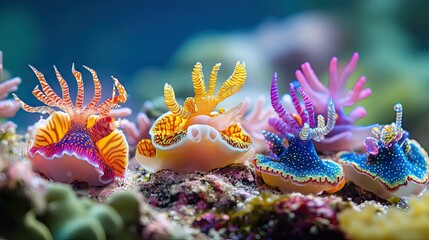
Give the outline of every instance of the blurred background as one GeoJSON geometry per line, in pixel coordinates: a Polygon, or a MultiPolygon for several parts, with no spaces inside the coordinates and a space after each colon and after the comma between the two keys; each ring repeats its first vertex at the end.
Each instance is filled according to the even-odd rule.
{"type": "MultiPolygon", "coordinates": [[[[214,1],[119,1],[9,1],[1,0],[0,5],[0,48],[3,52],[5,73],[2,80],[19,75],[23,81],[16,94],[32,106],[40,104],[31,94],[32,89],[39,83],[27,64],[32,65],[39,69],[52,84],[54,89],[59,89],[52,66],[56,65],[71,87],[71,94],[75,97],[75,85],[71,70],[72,62],[82,73],[87,87],[86,98],[92,97],[92,84],[90,74],[80,66],[86,65],[96,70],[102,82],[105,99],[111,94],[110,76],[115,76],[126,86],[130,100],[122,106],[131,107],[136,115],[145,100],[152,100],[162,95],[164,82],[172,84],[180,98],[193,95],[190,79],[193,66],[197,61],[202,63],[207,77],[214,63],[221,62],[222,66],[219,72],[219,82],[224,81],[232,72],[235,62],[245,61],[248,71],[247,81],[241,93],[230,101],[240,102],[243,96],[255,97],[260,94],[268,95],[273,71],[279,72],[281,94],[289,92],[287,83],[295,79],[294,71],[305,61],[310,62],[321,80],[326,83],[329,62],[332,56],[337,56],[341,67],[347,63],[354,52],[359,52],[360,58],[357,69],[351,77],[351,85],[363,74],[367,77],[367,86],[373,89],[372,96],[358,103],[366,108],[368,113],[367,118],[357,121],[359,125],[393,122],[395,115],[393,109],[394,102],[402,102],[404,109],[404,128],[427,149],[429,148],[429,13],[429,3],[423,0],[407,1],[396,0],[328,1],[307,0],[285,1],[261,1],[257,0],[237,1],[220,0],[214,1]]],[[[30,114],[20,110],[12,120],[18,123],[22,131],[39,119],[40,114],[30,114]]]]}

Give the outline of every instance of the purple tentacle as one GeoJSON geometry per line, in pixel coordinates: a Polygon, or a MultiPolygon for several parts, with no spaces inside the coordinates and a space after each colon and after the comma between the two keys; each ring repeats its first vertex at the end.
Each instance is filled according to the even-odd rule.
{"type": "Polygon", "coordinates": [[[271,98],[271,102],[272,106],[280,118],[283,118],[287,113],[285,109],[281,103],[280,98],[278,91],[277,77],[277,73],[274,73],[274,75],[272,81],[270,93],[271,98]]]}
{"type": "Polygon", "coordinates": [[[308,122],[310,127],[313,128],[315,127],[315,116],[313,104],[310,98],[302,88],[298,88],[303,98],[304,104],[305,104],[305,108],[307,115],[309,121],[304,121],[304,119],[302,116],[303,122],[308,122]]]}
{"type": "Polygon", "coordinates": [[[290,95],[292,99],[293,104],[298,114],[301,116],[301,115],[303,111],[301,104],[296,93],[296,90],[293,82],[291,83],[290,84],[290,95]]]}
{"type": "Polygon", "coordinates": [[[275,129],[278,132],[282,135],[285,136],[288,134],[292,133],[292,130],[289,125],[282,120],[283,119],[275,118],[269,118],[268,121],[269,125],[275,129]]]}

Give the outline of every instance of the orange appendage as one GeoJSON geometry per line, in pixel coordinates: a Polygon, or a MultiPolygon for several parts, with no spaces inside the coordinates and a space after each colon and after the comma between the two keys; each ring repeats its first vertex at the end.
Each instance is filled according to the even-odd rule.
{"type": "Polygon", "coordinates": [[[87,120],[90,115],[97,114],[104,116],[109,114],[111,110],[127,100],[127,94],[125,89],[116,78],[113,78],[114,82],[114,86],[112,96],[99,105],[97,106],[100,99],[101,91],[101,86],[95,71],[85,66],[84,67],[92,74],[94,85],[94,96],[90,103],[83,109],[83,101],[84,93],[82,75],[80,72],[76,71],[73,64],[72,69],[73,74],[76,79],[78,87],[78,92],[75,107],[72,102],[69,95],[69,91],[67,83],[55,67],[54,67],[58,80],[60,84],[63,95],[61,99],[53,90],[47,82],[43,74],[39,72],[36,68],[30,66],[36,75],[41,85],[42,90],[39,90],[37,86],[33,91],[33,95],[47,106],[32,107],[26,104],[15,95],[13,95],[15,99],[22,109],[29,112],[34,112],[47,113],[51,114],[57,111],[51,107],[56,107],[67,113],[70,117],[70,118],[83,123],[87,120]],[[115,93],[118,91],[119,94],[115,93]]]}
{"type": "Polygon", "coordinates": [[[225,141],[232,146],[236,148],[245,149],[249,148],[253,144],[252,140],[250,136],[244,132],[239,124],[235,124],[230,126],[226,129],[222,131],[220,131],[223,140],[225,141]]]}
{"type": "Polygon", "coordinates": [[[147,139],[143,139],[138,143],[137,148],[138,153],[144,156],[149,157],[155,157],[156,155],[156,150],[151,141],[152,140],[147,139]]]}

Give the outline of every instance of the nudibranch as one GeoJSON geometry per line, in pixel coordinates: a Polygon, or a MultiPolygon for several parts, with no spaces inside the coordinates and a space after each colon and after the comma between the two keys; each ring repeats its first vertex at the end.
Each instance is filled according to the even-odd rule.
{"type": "Polygon", "coordinates": [[[312,140],[321,141],[327,133],[331,131],[335,124],[335,105],[331,99],[328,104],[327,121],[325,125],[325,119],[322,115],[318,115],[317,128],[315,122],[313,106],[311,100],[301,87],[295,88],[296,82],[290,84],[290,94],[292,98],[294,106],[298,114],[288,113],[280,101],[277,82],[277,74],[274,74],[271,87],[271,103],[279,118],[270,118],[269,122],[279,134],[279,135],[264,130],[263,134],[271,151],[271,156],[257,155],[254,163],[257,174],[261,176],[265,183],[272,186],[277,187],[284,193],[297,192],[305,194],[317,194],[324,191],[329,192],[334,192],[342,188],[345,181],[342,166],[333,161],[326,159],[321,159],[317,154],[313,144],[312,140]],[[300,102],[297,95],[297,90],[300,92],[304,102],[304,107],[300,102]]]}
{"type": "Polygon", "coordinates": [[[43,174],[47,177],[59,182],[70,183],[74,181],[83,181],[92,186],[102,186],[111,182],[117,177],[123,177],[128,163],[128,145],[122,132],[118,129],[114,118],[108,115],[111,110],[127,100],[127,94],[125,89],[116,78],[112,77],[114,82],[112,96],[97,106],[101,97],[101,85],[96,73],[93,69],[83,66],[92,74],[94,85],[94,95],[91,101],[83,109],[84,97],[84,87],[81,73],[75,70],[73,64],[72,71],[77,83],[77,96],[75,106],[70,98],[68,84],[54,65],[54,69],[62,91],[62,98],[56,94],[45,79],[44,75],[35,68],[31,66],[39,81],[42,89],[41,91],[37,85],[32,92],[35,97],[47,106],[32,107],[23,102],[14,94],[15,99],[24,111],[31,112],[47,113],[51,115],[46,119],[41,119],[37,124],[28,151],[34,170],[43,174]],[[53,107],[58,108],[63,111],[56,111],[53,107]]]}
{"type": "Polygon", "coordinates": [[[372,131],[376,138],[368,137],[364,140],[364,145],[367,153],[361,154],[350,152],[341,152],[337,154],[344,169],[346,178],[364,189],[372,192],[382,198],[387,199],[393,196],[398,197],[403,197],[411,195],[418,195],[426,189],[426,184],[428,181],[428,169],[429,159],[426,151],[414,140],[410,140],[406,131],[402,129],[402,105],[398,103],[394,107],[396,114],[396,121],[387,125],[374,127],[372,131]]]}
{"type": "Polygon", "coordinates": [[[329,69],[329,82],[328,87],[324,86],[320,81],[309,63],[307,62],[301,65],[301,69],[297,70],[295,73],[297,79],[304,90],[312,100],[314,104],[314,110],[316,114],[326,114],[326,107],[330,99],[334,100],[336,107],[337,119],[334,129],[327,135],[323,141],[315,143],[317,150],[322,151],[341,151],[363,149],[362,143],[364,138],[370,134],[372,126],[356,126],[355,123],[357,120],[366,116],[366,110],[361,106],[353,108],[348,115],[344,112],[344,107],[349,107],[354,105],[359,101],[368,97],[371,95],[371,89],[363,87],[366,81],[366,76],[361,76],[356,82],[351,90],[346,89],[349,78],[356,68],[359,57],[358,53],[354,53],[350,61],[341,72],[338,68],[338,61],[336,57],[331,58],[329,69]]]}
{"type": "Polygon", "coordinates": [[[240,90],[246,79],[246,71],[244,63],[237,62],[233,73],[220,87],[217,94],[215,93],[217,74],[221,64],[216,64],[212,69],[207,91],[205,83],[201,64],[197,62],[192,72],[192,78],[195,96],[186,98],[183,107],[177,103],[173,87],[165,83],[164,92],[164,101],[170,111],[159,117],[154,123],[150,130],[151,139],[143,139],[137,144],[136,159],[147,171],[155,172],[161,169],[168,169],[179,172],[209,171],[216,168],[224,167],[232,163],[241,163],[253,157],[254,153],[251,137],[243,129],[237,121],[241,114],[240,110],[241,104],[227,111],[221,107],[215,112],[216,106],[222,101],[240,90]]]}

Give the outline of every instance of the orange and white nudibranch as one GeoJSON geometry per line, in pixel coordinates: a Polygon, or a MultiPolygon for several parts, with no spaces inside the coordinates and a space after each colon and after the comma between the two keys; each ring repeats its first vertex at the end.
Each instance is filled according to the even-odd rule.
{"type": "Polygon", "coordinates": [[[127,100],[127,94],[124,88],[117,79],[112,77],[114,82],[113,93],[111,97],[98,105],[101,97],[101,85],[96,73],[93,69],[83,66],[92,74],[94,85],[94,95],[91,101],[83,109],[84,97],[84,90],[81,72],[76,71],[73,64],[72,71],[77,83],[77,96],[75,106],[71,101],[68,84],[55,67],[55,72],[62,91],[62,98],[57,95],[46,81],[43,74],[30,65],[41,85],[42,91],[36,86],[32,92],[35,97],[47,106],[31,107],[18,98],[14,93],[13,96],[24,111],[31,112],[47,113],[51,114],[46,120],[42,119],[37,123],[28,151],[34,170],[56,181],[67,183],[71,183],[75,181],[83,181],[92,186],[100,186],[105,185],[113,181],[115,177],[123,177],[128,163],[128,145],[122,132],[118,129],[114,118],[108,115],[111,110],[127,100]],[[63,111],[56,111],[51,107],[56,107],[63,111]]]}
{"type": "Polygon", "coordinates": [[[164,101],[170,111],[164,114],[157,119],[150,130],[151,139],[143,139],[137,144],[136,159],[147,171],[155,172],[161,169],[168,169],[179,172],[209,171],[216,168],[224,167],[232,163],[241,163],[253,157],[255,151],[252,145],[252,139],[242,128],[238,122],[238,118],[242,115],[240,111],[241,104],[227,111],[222,108],[215,111],[216,106],[222,101],[240,90],[246,80],[246,72],[244,63],[237,62],[233,73],[221,86],[217,94],[215,93],[217,74],[221,64],[216,64],[211,72],[207,91],[201,66],[199,62],[194,66],[192,77],[195,96],[187,98],[182,106],[177,103],[172,85],[165,84],[164,91],[164,101]]]}

